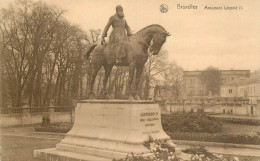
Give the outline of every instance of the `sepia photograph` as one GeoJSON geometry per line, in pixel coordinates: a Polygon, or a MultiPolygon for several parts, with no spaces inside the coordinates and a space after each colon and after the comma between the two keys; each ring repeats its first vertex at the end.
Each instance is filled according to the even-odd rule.
{"type": "Polygon", "coordinates": [[[260,0],[255,0],[0,0],[0,161],[260,161],[260,0]]]}

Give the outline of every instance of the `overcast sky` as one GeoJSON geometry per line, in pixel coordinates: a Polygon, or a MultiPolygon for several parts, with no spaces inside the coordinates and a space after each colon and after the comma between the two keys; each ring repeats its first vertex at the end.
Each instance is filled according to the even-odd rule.
{"type": "MultiPolygon", "coordinates": [[[[56,5],[61,8],[67,10],[66,15],[67,19],[75,24],[78,24],[82,29],[86,31],[91,28],[103,30],[110,16],[115,13],[115,6],[119,4],[123,6],[127,21],[133,31],[136,32],[146,26],[152,24],[160,24],[173,35],[168,37],[164,47],[169,53],[169,60],[173,60],[186,70],[204,69],[209,66],[214,66],[220,69],[247,69],[254,70],[260,68],[260,0],[42,0],[48,3],[56,5]],[[231,11],[223,10],[205,10],[204,6],[242,6],[244,10],[235,10],[231,11]],[[177,4],[198,6],[198,10],[183,10],[177,9],[177,4]],[[168,13],[161,13],[159,9],[161,4],[168,4],[168,13]]],[[[14,0],[0,0],[0,7],[6,7],[8,3],[14,0]]]]}

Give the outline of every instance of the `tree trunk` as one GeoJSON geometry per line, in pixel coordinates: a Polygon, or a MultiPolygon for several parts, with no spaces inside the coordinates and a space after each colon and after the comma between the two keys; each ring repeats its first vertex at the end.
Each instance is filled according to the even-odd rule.
{"type": "Polygon", "coordinates": [[[146,76],[146,77],[145,81],[146,79],[145,84],[144,93],[144,97],[146,100],[149,99],[150,87],[150,80],[149,76],[146,76]]]}
{"type": "Polygon", "coordinates": [[[52,79],[54,73],[55,65],[56,67],[56,62],[58,54],[55,54],[55,57],[53,62],[52,65],[50,73],[50,76],[48,80],[47,81],[46,90],[45,95],[43,101],[43,105],[46,106],[47,104],[48,99],[50,91],[52,79]]]}
{"type": "Polygon", "coordinates": [[[15,107],[20,107],[22,102],[21,99],[22,90],[21,89],[20,84],[18,84],[17,89],[16,98],[16,102],[15,107]]]}

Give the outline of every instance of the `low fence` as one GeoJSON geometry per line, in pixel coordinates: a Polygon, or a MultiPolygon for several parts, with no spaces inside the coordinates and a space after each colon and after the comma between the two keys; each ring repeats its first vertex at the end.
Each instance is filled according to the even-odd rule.
{"type": "Polygon", "coordinates": [[[25,125],[41,123],[42,121],[42,117],[45,116],[49,116],[51,123],[64,122],[73,122],[74,120],[74,107],[72,106],[55,106],[53,107],[48,107],[32,108],[28,107],[20,108],[8,108],[0,109],[0,127],[21,126],[25,125]]]}

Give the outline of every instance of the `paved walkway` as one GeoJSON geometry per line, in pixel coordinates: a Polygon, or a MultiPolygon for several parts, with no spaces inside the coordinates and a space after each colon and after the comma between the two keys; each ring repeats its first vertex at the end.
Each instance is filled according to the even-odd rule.
{"type": "MultiPolygon", "coordinates": [[[[0,129],[0,131],[1,135],[6,136],[26,137],[27,138],[35,138],[51,140],[61,140],[63,139],[65,135],[64,134],[50,133],[46,134],[42,133],[36,133],[34,132],[34,128],[30,127],[18,127],[20,128],[16,128],[0,129]]],[[[210,152],[215,153],[222,154],[226,154],[240,156],[252,156],[256,157],[260,159],[260,149],[250,148],[245,148],[227,147],[221,146],[207,145],[206,149],[210,152]]],[[[182,150],[190,147],[191,146],[184,142],[180,142],[176,143],[177,146],[178,147],[182,150]]]]}

